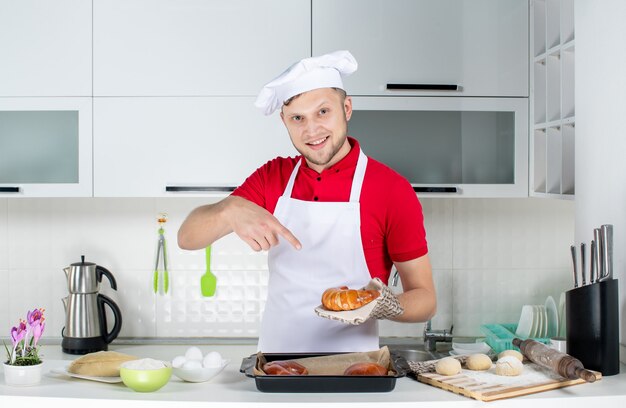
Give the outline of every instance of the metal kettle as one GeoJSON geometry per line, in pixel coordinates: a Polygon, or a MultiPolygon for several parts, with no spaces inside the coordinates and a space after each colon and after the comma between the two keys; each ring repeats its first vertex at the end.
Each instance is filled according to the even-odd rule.
{"type": "Polygon", "coordinates": [[[111,272],[107,269],[94,263],[89,262],[85,262],[85,257],[81,255],[81,262],[74,263],[63,269],[67,279],[69,293],[95,293],[99,291],[101,281],[103,276],[106,276],[110,283],[111,287],[115,290],[117,290],[117,283],[111,272]]]}
{"type": "Polygon", "coordinates": [[[102,294],[98,293],[103,274],[108,278],[113,289],[117,289],[116,281],[110,271],[93,263],[85,262],[83,256],[80,263],[75,263],[64,269],[68,283],[69,295],[62,299],[66,315],[65,326],[62,331],[62,346],[63,352],[71,354],[85,354],[108,349],[108,344],[116,338],[121,330],[122,320],[121,310],[113,300],[102,294]],[[105,306],[109,307],[113,313],[114,321],[112,329],[108,331],[105,306]]]}

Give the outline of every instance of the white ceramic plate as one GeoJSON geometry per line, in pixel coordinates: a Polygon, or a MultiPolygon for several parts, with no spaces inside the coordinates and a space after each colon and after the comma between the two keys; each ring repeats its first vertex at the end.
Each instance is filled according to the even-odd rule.
{"type": "Polygon", "coordinates": [[[56,368],[51,370],[52,373],[64,375],[75,378],[83,379],[93,381],[108,383],[121,383],[122,381],[121,377],[117,376],[118,377],[107,377],[89,376],[72,373],[68,371],[69,365],[61,368],[56,368]]]}
{"type": "Polygon", "coordinates": [[[547,315],[547,330],[546,337],[552,338],[557,336],[558,332],[558,325],[559,321],[557,305],[553,297],[552,296],[548,296],[545,302],[545,307],[547,315]]]}
{"type": "Polygon", "coordinates": [[[548,326],[548,319],[546,316],[546,310],[545,306],[541,305],[537,305],[537,314],[539,322],[539,327],[537,331],[537,335],[535,337],[539,338],[543,338],[546,337],[546,334],[548,326]]]}
{"type": "Polygon", "coordinates": [[[220,373],[228,364],[230,360],[222,360],[222,365],[217,367],[210,367],[197,369],[193,369],[173,368],[173,374],[185,381],[197,383],[201,382],[205,382],[211,379],[220,373]]]}
{"type": "Polygon", "coordinates": [[[523,338],[529,338],[531,333],[533,322],[533,305],[523,305],[518,325],[516,331],[515,335],[523,338]]]}
{"type": "Polygon", "coordinates": [[[537,335],[539,331],[540,320],[539,319],[539,312],[536,305],[532,305],[532,320],[531,329],[528,337],[533,338],[537,337],[537,335]]]}

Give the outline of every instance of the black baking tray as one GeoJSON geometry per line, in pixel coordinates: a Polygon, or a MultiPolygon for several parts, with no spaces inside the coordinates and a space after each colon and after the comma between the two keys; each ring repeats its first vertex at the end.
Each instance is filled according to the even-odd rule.
{"type": "MultiPolygon", "coordinates": [[[[390,361],[391,368],[395,373],[394,375],[380,376],[307,375],[303,376],[255,375],[253,369],[257,362],[257,354],[252,355],[243,359],[240,371],[248,377],[255,379],[256,386],[259,391],[274,393],[344,393],[367,392],[389,392],[395,388],[396,379],[403,377],[410,371],[409,365],[402,356],[395,355],[392,351],[390,361]]],[[[344,354],[345,353],[262,353],[267,362],[279,360],[290,360],[302,358],[344,354]]]]}

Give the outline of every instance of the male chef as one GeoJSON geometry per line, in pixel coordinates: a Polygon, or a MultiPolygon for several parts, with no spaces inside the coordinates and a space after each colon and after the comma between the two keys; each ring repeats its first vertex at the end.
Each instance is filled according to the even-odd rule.
{"type": "MultiPolygon", "coordinates": [[[[377,319],[385,318],[401,322],[417,322],[429,320],[435,312],[436,303],[421,206],[409,182],[387,166],[367,156],[356,139],[348,136],[347,125],[352,113],[352,100],[345,92],[342,78],[357,70],[357,62],[347,50],[300,60],[264,86],[255,103],[267,116],[277,111],[299,156],[274,158],[255,171],[228,197],[217,203],[196,208],[190,213],[178,232],[179,247],[190,250],[203,248],[233,231],[255,251],[267,250],[269,271],[268,296],[261,324],[258,349],[263,352],[320,352],[371,351],[379,348],[377,319]],[[354,325],[324,317],[324,313],[318,313],[322,294],[326,289],[340,286],[358,289],[366,287],[381,291],[374,307],[354,325]],[[393,264],[398,270],[404,292],[396,296],[386,286],[393,264]]],[[[256,135],[260,137],[278,137],[274,135],[256,135]]]]}

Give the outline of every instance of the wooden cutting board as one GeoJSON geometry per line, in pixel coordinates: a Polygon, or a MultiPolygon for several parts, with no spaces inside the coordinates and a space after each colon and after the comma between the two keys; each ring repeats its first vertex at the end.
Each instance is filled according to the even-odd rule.
{"type": "MultiPolygon", "coordinates": [[[[488,372],[478,372],[464,369],[460,374],[452,376],[444,376],[434,373],[418,374],[418,381],[449,391],[481,401],[490,401],[514,397],[585,383],[582,379],[571,380],[560,377],[533,363],[526,363],[523,374],[516,377],[505,377],[495,374],[495,364],[488,372]]],[[[601,374],[596,372],[597,381],[602,378],[601,374]]]]}

